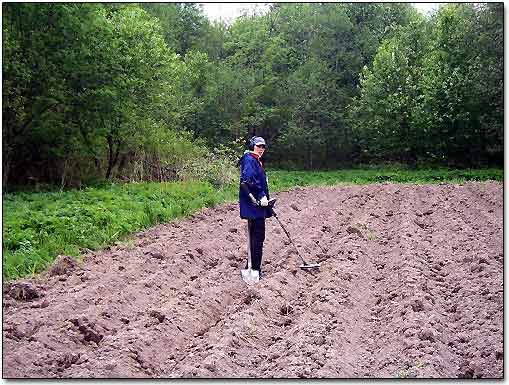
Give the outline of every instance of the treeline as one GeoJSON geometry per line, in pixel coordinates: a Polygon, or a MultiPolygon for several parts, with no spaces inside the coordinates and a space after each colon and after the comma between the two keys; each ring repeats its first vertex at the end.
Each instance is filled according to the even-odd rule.
{"type": "Polygon", "coordinates": [[[219,185],[234,178],[234,162],[248,137],[262,134],[269,142],[268,163],[279,167],[324,168],[388,161],[466,165],[502,164],[503,154],[503,4],[448,4],[428,19],[408,4],[359,3],[355,4],[274,4],[266,14],[246,14],[230,25],[209,22],[197,4],[157,3],[123,4],[78,3],[56,4],[3,3],[3,186],[37,183],[76,185],[102,179],[159,180],[205,178],[219,185]]]}
{"type": "Polygon", "coordinates": [[[474,166],[489,164],[502,166],[503,159],[503,3],[481,5],[458,4],[442,7],[439,13],[429,21],[416,19],[398,29],[391,38],[384,41],[378,49],[372,65],[362,70],[360,93],[350,106],[351,126],[357,133],[357,145],[362,152],[361,157],[367,159],[398,159],[412,164],[420,160],[432,161],[449,165],[474,166]]]}

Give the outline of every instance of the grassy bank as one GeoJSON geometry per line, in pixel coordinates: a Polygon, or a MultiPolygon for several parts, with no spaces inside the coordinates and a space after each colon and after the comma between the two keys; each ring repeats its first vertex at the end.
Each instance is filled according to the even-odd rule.
{"type": "Polygon", "coordinates": [[[230,198],[227,190],[217,193],[208,183],[151,183],[129,184],[62,192],[6,194],[3,198],[3,277],[8,280],[42,271],[59,254],[78,256],[81,249],[86,248],[94,250],[111,244],[127,235],[149,227],[155,224],[186,216],[203,207],[211,207],[230,198]]]}
{"type": "MultiPolygon", "coordinates": [[[[237,200],[237,186],[228,186],[218,191],[208,183],[194,182],[190,183],[148,183],[117,185],[62,192],[4,194],[3,199],[3,277],[8,280],[31,275],[44,269],[60,254],[78,256],[81,249],[86,248],[94,250],[111,244],[129,235],[159,223],[186,216],[203,207],[210,207],[223,202],[237,200]]],[[[387,182],[406,183],[435,183],[442,182],[459,183],[469,180],[483,181],[488,180],[503,180],[503,170],[492,169],[476,170],[408,170],[383,168],[379,169],[326,171],[322,172],[268,170],[270,190],[275,192],[298,186],[346,184],[361,184],[387,182]]]]}

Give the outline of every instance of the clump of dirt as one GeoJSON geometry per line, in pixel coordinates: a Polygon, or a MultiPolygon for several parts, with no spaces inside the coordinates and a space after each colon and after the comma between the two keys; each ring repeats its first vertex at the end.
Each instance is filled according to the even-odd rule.
{"type": "Polygon", "coordinates": [[[160,312],[156,310],[151,310],[149,314],[151,315],[149,316],[156,318],[160,323],[164,321],[166,317],[165,315],[160,312]]]}
{"type": "Polygon", "coordinates": [[[237,203],[202,210],[190,218],[157,226],[133,236],[131,243],[84,254],[80,267],[62,256],[47,273],[37,278],[3,284],[3,374],[5,378],[170,378],[174,377],[225,378],[384,378],[388,377],[445,378],[503,378],[503,190],[500,182],[454,184],[404,185],[387,184],[296,189],[278,194],[277,213],[307,261],[323,263],[318,271],[299,269],[300,259],[276,221],[268,218],[263,260],[264,278],[256,285],[246,286],[239,275],[246,262],[246,223],[238,217],[237,203]]]}
{"type": "Polygon", "coordinates": [[[90,321],[84,316],[78,318],[70,319],[69,322],[73,324],[78,330],[82,335],[83,341],[88,342],[92,341],[99,344],[104,337],[102,333],[97,330],[95,322],[90,321]]]}
{"type": "Polygon", "coordinates": [[[51,265],[47,271],[48,276],[54,276],[67,274],[76,269],[78,266],[77,262],[72,258],[68,256],[58,255],[53,264],[51,265]]]}
{"type": "Polygon", "coordinates": [[[12,298],[19,301],[31,301],[35,299],[40,298],[43,294],[40,288],[36,286],[33,282],[27,281],[19,281],[4,285],[4,294],[6,294],[12,298]]]}

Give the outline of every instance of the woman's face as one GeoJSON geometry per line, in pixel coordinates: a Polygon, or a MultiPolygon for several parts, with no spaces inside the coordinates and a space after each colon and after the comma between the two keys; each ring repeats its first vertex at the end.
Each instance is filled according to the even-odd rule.
{"type": "Polygon", "coordinates": [[[260,157],[262,156],[265,150],[265,145],[263,144],[259,145],[255,145],[254,148],[254,152],[260,157]]]}

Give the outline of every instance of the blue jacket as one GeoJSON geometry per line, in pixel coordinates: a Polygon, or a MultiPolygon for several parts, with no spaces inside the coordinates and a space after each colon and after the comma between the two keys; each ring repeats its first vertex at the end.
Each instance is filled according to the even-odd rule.
{"type": "MultiPolygon", "coordinates": [[[[240,183],[245,182],[248,186],[250,191],[257,200],[260,200],[265,195],[269,200],[269,193],[266,175],[264,170],[257,158],[254,157],[250,152],[246,152],[240,159],[240,183]]],[[[253,219],[270,217],[272,213],[267,208],[254,205],[251,201],[247,193],[241,189],[239,189],[239,195],[240,217],[243,219],[253,219]]]]}

